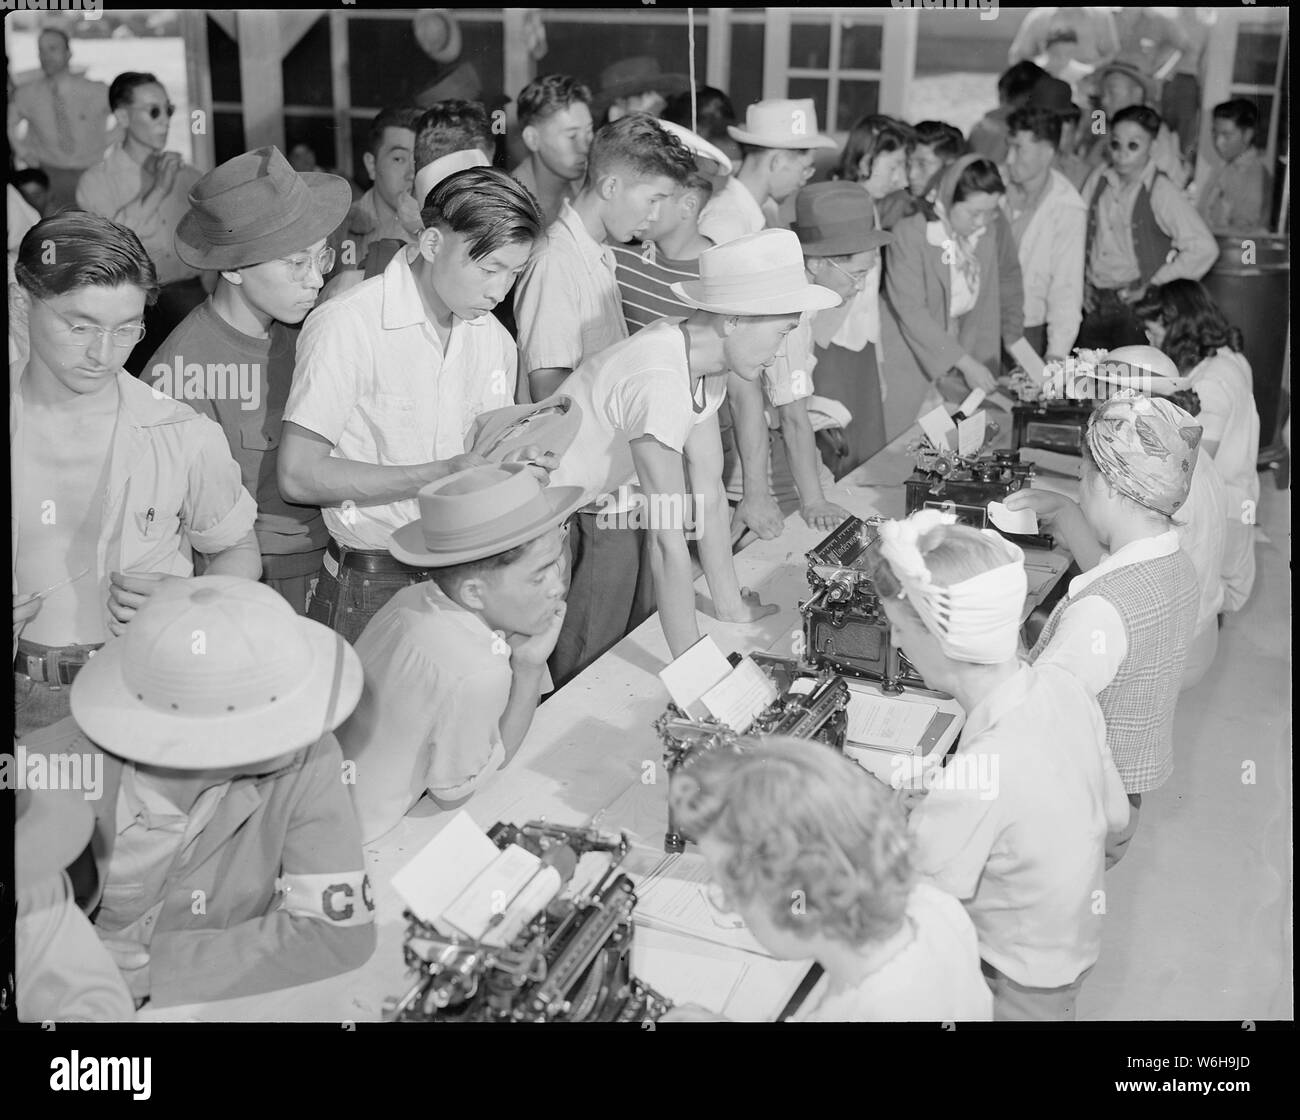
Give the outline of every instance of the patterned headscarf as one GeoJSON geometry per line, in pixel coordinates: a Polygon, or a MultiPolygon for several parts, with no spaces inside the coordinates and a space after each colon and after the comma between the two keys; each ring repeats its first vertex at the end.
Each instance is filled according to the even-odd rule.
{"type": "Polygon", "coordinates": [[[950,270],[950,316],[956,318],[970,311],[978,300],[982,277],[976,246],[987,230],[981,229],[968,236],[960,236],[952,229],[950,217],[959,178],[967,166],[983,157],[976,153],[963,156],[950,165],[941,177],[934,206],[937,222],[927,223],[927,240],[930,244],[943,246],[950,270]]]}
{"type": "Polygon", "coordinates": [[[1140,505],[1170,517],[1186,502],[1203,430],[1187,412],[1167,400],[1151,398],[1123,390],[1113,398],[1099,405],[1090,416],[1086,435],[1089,450],[1101,473],[1114,487],[1140,505]]]}

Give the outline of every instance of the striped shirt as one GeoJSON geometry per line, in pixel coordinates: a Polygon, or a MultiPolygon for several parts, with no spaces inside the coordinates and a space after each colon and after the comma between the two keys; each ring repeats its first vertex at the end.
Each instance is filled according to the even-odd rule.
{"type": "Polygon", "coordinates": [[[616,264],[616,274],[623,313],[630,335],[657,319],[691,315],[695,309],[677,299],[670,289],[670,284],[698,279],[700,275],[699,259],[683,261],[672,260],[659,253],[653,241],[647,241],[638,246],[612,246],[616,264]]]}

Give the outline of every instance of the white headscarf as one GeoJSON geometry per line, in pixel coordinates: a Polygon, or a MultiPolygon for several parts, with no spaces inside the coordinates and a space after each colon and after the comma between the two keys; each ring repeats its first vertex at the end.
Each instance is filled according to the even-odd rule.
{"type": "Polygon", "coordinates": [[[981,531],[999,544],[1008,561],[1003,565],[947,587],[935,584],[919,548],[919,540],[938,526],[954,524],[957,519],[953,513],[930,509],[917,511],[905,520],[890,520],[879,525],[880,551],[927,629],[935,636],[944,654],[954,660],[978,664],[1000,664],[1016,656],[1021,612],[1028,589],[1023,550],[993,530],[981,531]]]}

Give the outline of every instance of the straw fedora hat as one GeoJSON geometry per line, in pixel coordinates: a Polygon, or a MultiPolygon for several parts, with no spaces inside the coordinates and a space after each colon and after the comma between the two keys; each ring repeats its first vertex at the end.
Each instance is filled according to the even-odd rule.
{"type": "Polygon", "coordinates": [[[165,583],[136,614],[122,636],[106,644],[78,675],[69,694],[73,717],[88,737],[114,755],[146,764],[188,770],[257,764],[311,745],[346,719],[360,699],[363,679],[359,657],[341,636],[319,623],[298,616],[284,598],[266,585],[238,577],[210,575],[165,583]]]}
{"type": "Polygon", "coordinates": [[[277,147],[267,146],[232,158],[199,179],[189,193],[190,208],[175,229],[175,250],[181,260],[192,267],[207,270],[233,269],[268,261],[303,249],[333,232],[347,215],[352,203],[351,188],[343,177],[321,172],[297,173],[277,147]]]}
{"type": "Polygon", "coordinates": [[[868,192],[859,184],[842,181],[830,181],[810,185],[800,190],[796,197],[796,215],[792,228],[800,242],[804,256],[847,256],[892,243],[894,239],[892,233],[874,228],[874,205],[868,192]]]}
{"type": "Polygon", "coordinates": [[[699,258],[700,279],[671,284],[671,290],[679,300],[695,308],[722,314],[753,316],[828,309],[841,304],[841,297],[827,288],[809,283],[805,272],[803,252],[798,237],[790,230],[768,229],[707,249],[699,258]]]}
{"type": "Polygon", "coordinates": [[[456,19],[449,9],[425,9],[417,12],[413,18],[413,29],[416,40],[421,49],[436,62],[447,63],[457,58],[461,52],[463,44],[462,32],[456,19]]]}
{"type": "Polygon", "coordinates": [[[694,156],[704,174],[714,176],[731,174],[731,159],[723,151],[695,132],[673,122],[657,118],[657,124],[680,140],[694,156]]]}
{"type": "Polygon", "coordinates": [[[839,147],[832,138],[819,134],[816,108],[813,99],[774,99],[756,102],[747,107],[744,129],[730,124],[727,128],[728,134],[740,143],[758,147],[799,150],[817,148],[834,149],[839,147]]]}
{"type": "MultiPolygon", "coordinates": [[[[60,873],[75,861],[90,840],[94,827],[94,814],[82,791],[58,789],[18,789],[16,793],[14,852],[15,886],[22,891],[60,873]]],[[[75,725],[68,719],[69,731],[75,731],[75,725]]]]}
{"type": "Polygon", "coordinates": [[[510,463],[466,469],[421,487],[417,495],[421,517],[393,532],[388,550],[398,559],[413,566],[446,567],[489,557],[530,541],[564,520],[584,503],[584,491],[579,487],[545,487],[525,463],[510,463]]]}
{"type": "Polygon", "coordinates": [[[1140,62],[1132,56],[1121,53],[1113,59],[1098,66],[1091,78],[1099,92],[1108,74],[1119,73],[1129,78],[1143,89],[1146,104],[1158,109],[1159,93],[1159,82],[1144,71],[1140,62]]]}

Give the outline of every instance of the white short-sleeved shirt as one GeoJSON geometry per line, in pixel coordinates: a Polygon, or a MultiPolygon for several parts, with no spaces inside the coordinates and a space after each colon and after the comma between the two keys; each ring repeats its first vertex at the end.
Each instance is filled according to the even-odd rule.
{"type": "Polygon", "coordinates": [[[582,361],[628,337],[616,272],[616,261],[612,250],[594,240],[567,199],[562,205],[560,217],[549,227],[544,237],[539,240],[517,285],[514,304],[520,357],[525,374],[544,368],[576,369],[582,361]]]}
{"type": "Polygon", "coordinates": [[[1203,427],[1202,440],[1220,441],[1214,461],[1224,482],[1229,502],[1228,517],[1240,519],[1242,501],[1253,501],[1257,506],[1259,495],[1259,476],[1256,468],[1258,455],[1260,422],[1253,396],[1252,368],[1242,355],[1224,347],[1192,369],[1189,379],[1202,407],[1196,421],[1203,427]]]}
{"type": "Polygon", "coordinates": [[[791,1022],[946,1022],[991,1021],[993,996],[982,975],[975,929],[959,901],[929,883],[919,882],[909,897],[905,915],[915,932],[914,940],[860,985],[850,991],[831,993],[826,975],[815,986],[791,1022]]]}
{"type": "Polygon", "coordinates": [[[1070,984],[1098,959],[1102,920],[1094,898],[1103,885],[1105,839],[1109,829],[1106,804],[1125,804],[1123,787],[1106,744],[1106,729],[1101,709],[1082,683],[1062,668],[1041,663],[1021,666],[1017,674],[991,691],[970,711],[960,746],[937,781],[912,812],[909,825],[915,841],[915,863],[920,872],[964,902],[978,933],[981,957],[1016,982],[1031,987],[1054,988],[1070,984]]]}
{"type": "Polygon", "coordinates": [[[565,381],[560,392],[574,398],[584,414],[576,436],[550,477],[551,486],[581,486],[589,503],[637,480],[630,442],[647,434],[680,454],[693,428],[715,414],[726,396],[726,372],[703,378],[703,408],[697,412],[693,400],[685,337],[678,318],[655,321],[624,341],[583,362],[565,381]]]}
{"type": "Polygon", "coordinates": [[[501,766],[506,755],[498,727],[508,702],[513,677],[508,644],[475,615],[450,599],[431,581],[403,588],[379,610],[355,643],[367,679],[363,697],[351,716],[335,732],[345,757],[357,763],[352,792],[364,843],[377,838],[391,829],[426,791],[445,800],[460,799],[501,766]]]}
{"type": "MultiPolygon", "coordinates": [[[[490,313],[472,321],[454,319],[445,351],[427,317],[406,252],[397,252],[383,273],[322,304],[308,316],[299,337],[293,381],[283,418],[327,438],[334,446],[330,456],[368,464],[410,466],[451,458],[465,452],[465,438],[480,412],[513,404],[519,356],[507,330],[490,313]]],[[[420,516],[414,493],[411,498],[383,505],[322,508],[328,531],[342,545],[356,549],[386,550],[392,531],[420,516]]]]}
{"type": "Polygon", "coordinates": [[[720,191],[716,192],[701,211],[698,221],[698,231],[718,246],[765,229],[778,212],[774,203],[769,209],[761,206],[747,187],[738,178],[730,177],[720,191]]]}

